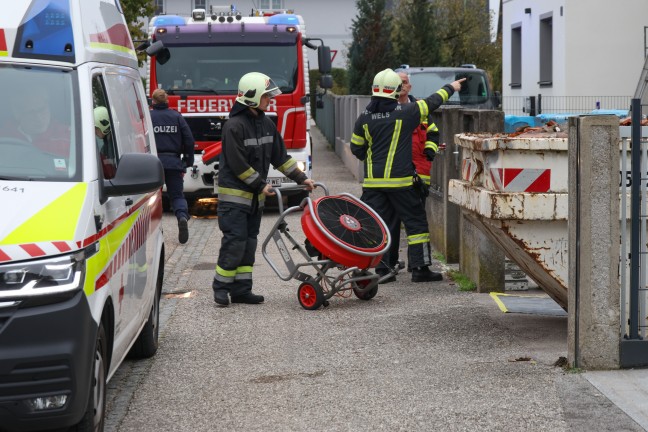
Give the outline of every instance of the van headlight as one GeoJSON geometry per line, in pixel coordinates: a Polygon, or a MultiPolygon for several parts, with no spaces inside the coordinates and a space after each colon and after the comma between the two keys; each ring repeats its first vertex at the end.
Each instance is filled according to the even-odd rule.
{"type": "Polygon", "coordinates": [[[0,265],[0,300],[25,300],[50,296],[60,300],[71,297],[82,287],[86,268],[85,264],[89,254],[96,251],[97,246],[93,245],[89,248],[70,254],[43,259],[0,265]]]}

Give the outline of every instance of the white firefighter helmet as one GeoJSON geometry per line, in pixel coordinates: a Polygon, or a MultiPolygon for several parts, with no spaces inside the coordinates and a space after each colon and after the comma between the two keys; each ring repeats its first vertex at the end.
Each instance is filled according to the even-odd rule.
{"type": "Polygon", "coordinates": [[[374,96],[392,99],[398,99],[402,84],[402,81],[399,75],[391,69],[386,69],[376,74],[374,78],[372,88],[372,96],[374,96]]]}
{"type": "Polygon", "coordinates": [[[281,92],[275,83],[268,76],[258,72],[253,72],[245,74],[239,81],[237,101],[245,105],[252,107],[257,107],[260,105],[261,95],[266,94],[271,98],[280,94],[281,92]]]}
{"type": "Polygon", "coordinates": [[[99,106],[94,109],[94,117],[95,127],[99,129],[104,135],[110,134],[110,121],[108,111],[106,107],[102,106],[99,106]]]}

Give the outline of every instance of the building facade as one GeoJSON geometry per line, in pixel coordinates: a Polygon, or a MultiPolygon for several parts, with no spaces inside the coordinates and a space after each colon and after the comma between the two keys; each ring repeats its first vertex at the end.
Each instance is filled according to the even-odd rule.
{"type": "MultiPolygon", "coordinates": [[[[607,97],[632,97],[635,91],[645,59],[648,22],[648,2],[644,0],[625,0],[621,2],[614,0],[502,0],[503,12],[503,108],[506,113],[512,100],[511,96],[576,97],[602,96],[607,97]]],[[[628,108],[602,106],[599,108],[628,108]]],[[[592,109],[600,107],[593,104],[592,109]]]]}

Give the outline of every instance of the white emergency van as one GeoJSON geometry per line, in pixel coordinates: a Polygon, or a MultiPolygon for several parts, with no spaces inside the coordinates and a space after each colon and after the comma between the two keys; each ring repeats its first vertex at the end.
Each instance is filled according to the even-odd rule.
{"type": "Polygon", "coordinates": [[[163,276],[164,246],[161,228],[163,169],[156,155],[152,126],[133,44],[118,0],[12,0],[3,3],[0,15],[0,306],[0,431],[24,431],[52,429],[103,430],[107,382],[127,355],[150,358],[157,351],[159,306],[163,276]]]}

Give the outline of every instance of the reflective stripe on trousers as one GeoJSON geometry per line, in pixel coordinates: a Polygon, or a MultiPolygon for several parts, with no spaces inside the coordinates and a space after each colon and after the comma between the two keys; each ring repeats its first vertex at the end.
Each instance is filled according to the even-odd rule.
{"type": "Polygon", "coordinates": [[[255,260],[257,241],[262,215],[261,211],[251,213],[237,207],[227,205],[223,203],[218,208],[218,222],[222,237],[214,280],[212,285],[214,290],[224,290],[229,291],[231,296],[240,296],[250,292],[252,288],[252,270],[255,260]]]}
{"type": "MultiPolygon", "coordinates": [[[[412,188],[396,189],[384,189],[364,188],[361,200],[374,209],[381,217],[389,229],[393,240],[400,238],[400,226],[401,220],[405,228],[408,238],[408,265],[413,268],[431,265],[431,255],[429,239],[429,228],[427,222],[425,209],[422,204],[418,193],[412,188]]],[[[398,245],[392,244],[390,250],[384,254],[378,268],[383,268],[388,265],[393,267],[398,261],[398,245]]]]}

